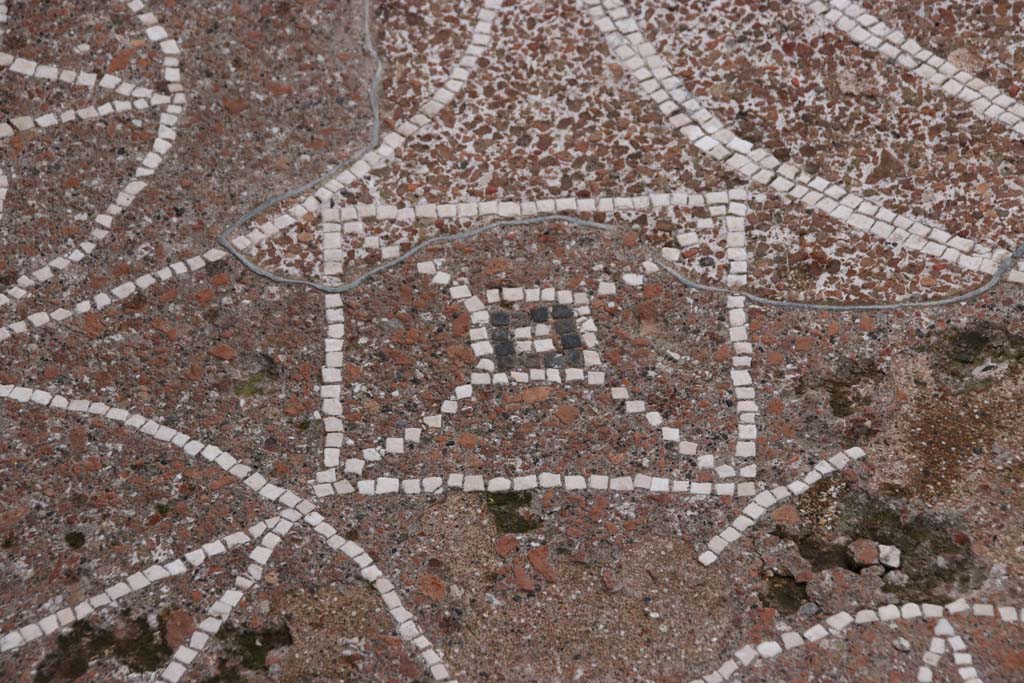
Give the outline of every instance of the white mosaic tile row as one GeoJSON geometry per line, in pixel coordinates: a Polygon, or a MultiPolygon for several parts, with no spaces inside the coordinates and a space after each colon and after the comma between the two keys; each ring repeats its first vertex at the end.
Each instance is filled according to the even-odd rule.
{"type": "Polygon", "coordinates": [[[346,249],[354,249],[359,257],[378,252],[384,260],[399,258],[404,248],[414,246],[408,239],[390,244],[383,235],[367,234],[365,222],[373,220],[411,224],[417,220],[441,218],[462,219],[485,218],[513,219],[543,215],[632,211],[654,211],[671,208],[709,208],[713,214],[734,202],[753,199],[755,195],[742,188],[737,188],[727,191],[696,193],[683,190],[670,193],[654,193],[646,195],[588,198],[564,196],[545,199],[516,201],[476,200],[434,204],[426,203],[413,206],[400,206],[388,204],[366,204],[344,205],[331,211],[323,226],[325,247],[330,249],[332,272],[324,275],[340,273],[342,260],[346,249]]]}
{"type": "Polygon", "coordinates": [[[715,563],[728,546],[736,541],[766,513],[774,506],[789,498],[801,495],[823,478],[844,469],[852,463],[864,457],[864,451],[859,448],[850,448],[820,462],[804,476],[784,486],[779,486],[761,491],[732,523],[708,542],[707,550],[699,556],[699,562],[705,566],[715,563]]]}
{"type": "Polygon", "coordinates": [[[240,463],[229,453],[213,445],[200,442],[181,432],[137,413],[109,406],[104,403],[70,398],[38,389],[16,385],[0,384],[0,398],[22,403],[30,403],[53,409],[105,418],[180,449],[190,457],[201,456],[241,481],[261,497],[289,508],[295,508],[304,511],[313,510],[313,505],[289,490],[272,483],[250,466],[240,463]]]}
{"type": "Polygon", "coordinates": [[[344,268],[345,253],[340,215],[340,209],[330,207],[328,203],[324,203],[321,209],[321,234],[323,254],[323,274],[328,276],[339,275],[343,272],[344,268]]]}
{"type": "Polygon", "coordinates": [[[245,252],[294,225],[309,214],[319,215],[322,204],[330,203],[343,189],[377,169],[387,165],[407,140],[428,129],[436,116],[462,91],[480,59],[490,45],[495,21],[499,17],[500,0],[485,0],[478,13],[470,41],[462,56],[450,73],[445,84],[438,88],[413,117],[396,125],[392,131],[384,135],[376,148],[367,152],[338,173],[315,192],[282,213],[264,222],[247,233],[232,238],[231,244],[241,252],[245,252]]]}
{"type": "Polygon", "coordinates": [[[158,680],[168,683],[177,683],[185,676],[190,666],[228,619],[234,608],[240,603],[246,592],[262,580],[264,567],[271,557],[276,548],[301,516],[296,510],[282,510],[281,518],[277,520],[275,525],[260,538],[258,544],[249,555],[251,561],[243,573],[235,577],[234,585],[225,591],[217,601],[208,609],[206,618],[199,623],[191,635],[187,644],[182,644],[173,652],[172,661],[159,673],[158,680]]]}
{"type": "Polygon", "coordinates": [[[538,475],[526,475],[509,478],[502,476],[488,478],[482,475],[459,472],[442,476],[407,479],[385,477],[357,480],[354,485],[346,479],[315,484],[314,491],[318,497],[357,494],[365,496],[397,494],[410,495],[440,495],[450,490],[469,492],[489,492],[528,491],[538,489],[559,489],[569,491],[582,491],[627,492],[640,491],[677,494],[699,498],[712,497],[749,497],[757,495],[758,490],[756,482],[698,482],[638,474],[630,476],[595,474],[590,475],[543,472],[538,475]]]}
{"type": "MultiPolygon", "coordinates": [[[[716,464],[714,454],[705,454],[698,457],[698,468],[713,469],[719,478],[729,478],[738,475],[745,478],[753,478],[757,471],[756,465],[750,462],[756,456],[757,420],[758,411],[754,386],[750,374],[753,346],[749,339],[749,328],[746,311],[746,298],[741,296],[727,296],[729,341],[732,352],[732,367],[730,375],[734,391],[739,425],[733,464],[716,464]]],[[[702,231],[711,228],[716,220],[724,221],[726,232],[726,255],[730,268],[724,280],[728,288],[741,288],[747,284],[749,254],[747,249],[746,218],[749,208],[738,193],[734,197],[730,191],[723,215],[698,221],[697,228],[702,231]]],[[[671,262],[679,262],[683,249],[696,245],[700,240],[698,233],[684,229],[676,232],[676,241],[680,248],[663,247],[660,256],[671,262]]]]}
{"type": "Polygon", "coordinates": [[[620,211],[644,211],[662,208],[697,208],[728,205],[730,201],[740,201],[748,199],[750,195],[745,189],[738,188],[728,191],[698,193],[682,190],[669,193],[655,193],[644,195],[586,198],[570,196],[551,197],[546,199],[506,201],[490,200],[471,200],[449,203],[426,203],[413,206],[400,206],[388,204],[360,204],[340,206],[340,217],[342,221],[366,220],[371,219],[409,221],[417,219],[494,217],[513,218],[548,214],[609,212],[620,211]]]}
{"type": "MultiPolygon", "coordinates": [[[[920,683],[932,683],[934,679],[934,667],[938,665],[946,653],[950,653],[958,673],[964,683],[982,683],[982,679],[974,665],[974,659],[968,650],[964,639],[958,635],[950,622],[944,617],[938,620],[933,630],[933,637],[930,641],[928,649],[922,656],[923,663],[918,670],[916,680],[920,683]]],[[[1011,614],[1016,615],[1016,609],[1011,614]]]]}
{"type": "Polygon", "coordinates": [[[405,608],[394,585],[377,566],[371,556],[356,542],[345,538],[317,512],[311,512],[304,517],[304,521],[320,535],[331,549],[341,552],[359,567],[361,578],[372,586],[378,592],[395,624],[398,635],[415,653],[435,681],[451,681],[449,670],[441,654],[423,633],[416,623],[412,613],[405,608]]]}
{"type": "MultiPolygon", "coordinates": [[[[730,377],[734,392],[739,423],[734,462],[739,465],[741,476],[752,477],[756,475],[756,464],[742,465],[755,457],[757,432],[756,418],[758,411],[754,386],[750,375],[753,347],[749,339],[749,327],[746,310],[746,297],[728,296],[727,300],[729,333],[729,341],[732,352],[732,366],[730,377]]],[[[744,204],[730,203],[725,221],[727,233],[726,255],[731,268],[725,280],[728,287],[741,287],[747,284],[748,253],[746,239],[746,214],[749,208],[744,204]]]]}
{"type": "Polygon", "coordinates": [[[335,468],[340,464],[340,450],[344,445],[343,407],[341,401],[341,395],[345,324],[343,303],[340,295],[332,294],[325,297],[325,310],[327,325],[325,340],[325,362],[321,371],[322,381],[320,388],[321,398],[321,413],[325,431],[324,458],[324,467],[335,468]]]}
{"type": "MultiPolygon", "coordinates": [[[[343,409],[340,398],[342,375],[345,327],[343,302],[341,295],[326,295],[325,300],[326,332],[324,343],[325,361],[321,371],[322,381],[320,388],[321,398],[321,414],[325,431],[323,461],[326,468],[336,468],[340,463],[340,450],[344,444],[343,409]]],[[[322,221],[323,273],[327,275],[337,275],[343,271],[344,259],[341,238],[341,227],[338,217],[338,210],[330,207],[325,201],[321,210],[322,221]]]]}
{"type": "Polygon", "coordinates": [[[12,118],[10,124],[0,124],[0,137],[8,137],[37,128],[43,129],[66,123],[90,121],[109,116],[145,110],[152,106],[160,107],[171,103],[171,96],[160,93],[155,93],[149,97],[130,100],[119,99],[106,102],[101,105],[40,114],[35,116],[20,116],[12,118]]]}
{"type": "Polygon", "coordinates": [[[64,112],[15,117],[10,124],[0,122],[0,140],[34,127],[46,128],[73,121],[89,121],[103,116],[142,109],[152,106],[162,108],[158,129],[151,148],[135,169],[132,177],[105,210],[93,217],[94,227],[87,238],[70,251],[52,259],[45,265],[18,278],[15,284],[0,294],[0,306],[8,305],[27,296],[30,289],[49,280],[94,252],[97,246],[109,236],[115,219],[130,206],[147,185],[146,178],[154,174],[170,152],[177,137],[176,129],[186,100],[180,80],[179,61],[180,47],[139,0],[126,0],[125,5],[145,28],[146,39],[159,46],[163,62],[166,91],[161,92],[127,82],[112,74],[103,75],[58,68],[0,52],[0,67],[27,77],[82,86],[108,89],[126,99],[64,112]]]}
{"type": "MultiPolygon", "coordinates": [[[[937,620],[935,628],[936,637],[943,640],[939,657],[950,645],[955,657],[956,653],[966,654],[966,648],[948,620],[959,615],[980,618],[997,619],[1005,623],[1021,624],[1024,617],[1024,608],[968,602],[962,598],[945,605],[922,603],[887,604],[876,609],[864,609],[853,614],[841,612],[832,615],[802,632],[790,631],[782,633],[779,639],[747,644],[728,658],[714,671],[689,683],[722,683],[730,679],[738,672],[759,660],[767,660],[805,645],[845,636],[851,628],[866,624],[887,622],[898,628],[901,622],[921,620],[926,621],[937,620]]],[[[972,682],[980,680],[972,661],[967,654],[959,660],[965,664],[957,666],[961,679],[972,682]]],[[[918,681],[929,683],[931,678],[923,678],[919,668],[918,681]]],[[[940,646],[933,641],[929,651],[938,650],[940,646]]]]}
{"type": "MultiPolygon", "coordinates": [[[[27,78],[53,82],[75,87],[81,87],[92,90],[97,89],[107,90],[123,96],[129,96],[135,99],[149,99],[154,93],[153,89],[124,80],[112,74],[101,74],[79,70],[61,68],[54,65],[40,64],[33,60],[23,58],[4,52],[0,52],[0,68],[17,75],[27,78]]],[[[13,134],[12,127],[0,128],[0,137],[8,137],[13,134]]],[[[18,129],[15,125],[14,130],[18,129]]]]}
{"type": "Polygon", "coordinates": [[[73,606],[60,609],[34,622],[0,636],[0,652],[7,652],[18,648],[41,637],[58,631],[88,617],[98,610],[117,603],[130,595],[154,585],[165,579],[194,571],[208,559],[245,545],[260,538],[280,521],[278,517],[272,517],[248,528],[225,535],[188,552],[170,562],[153,564],[120,580],[96,595],[73,606]]]}
{"type": "Polygon", "coordinates": [[[741,287],[747,284],[748,261],[749,259],[746,238],[746,216],[748,209],[747,204],[729,203],[728,214],[724,219],[727,232],[727,248],[726,253],[730,268],[726,281],[728,287],[741,287]]]}
{"type": "Polygon", "coordinates": [[[166,281],[184,275],[194,273],[225,257],[227,253],[219,249],[210,249],[201,255],[175,262],[158,270],[119,284],[107,292],[102,292],[89,299],[78,302],[71,309],[59,308],[52,311],[41,311],[30,314],[27,318],[0,326],[0,343],[15,335],[23,334],[33,329],[55,324],[59,324],[75,316],[89,312],[101,310],[113,304],[129,298],[137,292],[145,290],[157,283],[166,281]]]}
{"type": "Polygon", "coordinates": [[[749,339],[749,324],[746,309],[747,298],[740,296],[727,296],[729,335],[729,341],[732,352],[732,367],[730,371],[730,377],[735,397],[738,420],[738,428],[734,462],[740,469],[740,475],[744,477],[752,477],[756,475],[756,465],[750,463],[756,455],[757,423],[758,407],[756,401],[756,393],[750,371],[752,360],[753,346],[749,339]]]}
{"type": "Polygon", "coordinates": [[[794,0],[800,5],[846,34],[852,41],[865,48],[879,52],[893,62],[916,75],[933,87],[968,104],[977,115],[1003,124],[1020,135],[1024,135],[1024,105],[995,86],[922,46],[915,40],[881,21],[860,4],[851,0],[794,0]]]}
{"type": "Polygon", "coordinates": [[[747,284],[749,256],[746,247],[746,217],[749,212],[749,203],[763,199],[763,195],[733,189],[727,192],[707,193],[715,200],[706,204],[710,209],[710,217],[698,219],[693,230],[684,228],[675,232],[675,240],[678,247],[662,247],[660,254],[666,261],[676,263],[680,261],[683,249],[693,247],[700,243],[702,233],[712,230],[719,221],[726,229],[726,257],[730,267],[723,283],[730,289],[741,288],[747,284]]]}
{"type": "MultiPolygon", "coordinates": [[[[1006,249],[994,249],[952,234],[917,217],[897,214],[822,177],[810,175],[791,163],[780,161],[766,149],[755,145],[732,132],[691,93],[686,89],[682,81],[672,74],[670,64],[642,34],[635,19],[620,0],[579,0],[608,42],[610,50],[637,82],[641,91],[654,101],[673,126],[699,149],[750,181],[770,188],[801,203],[808,208],[825,213],[860,233],[877,237],[893,248],[924,253],[956,265],[966,270],[993,274],[1001,262],[1011,255],[1006,249]]],[[[1024,282],[1024,271],[1017,269],[1008,276],[1011,281],[1024,282]]]]}

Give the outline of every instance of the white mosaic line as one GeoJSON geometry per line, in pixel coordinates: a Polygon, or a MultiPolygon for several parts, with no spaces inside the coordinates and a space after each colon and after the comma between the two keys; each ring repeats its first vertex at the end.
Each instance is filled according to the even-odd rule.
{"type": "Polygon", "coordinates": [[[957,668],[958,673],[964,683],[984,683],[974,665],[973,657],[969,652],[963,639],[956,632],[954,628],[944,616],[938,620],[933,631],[934,635],[930,642],[928,650],[923,656],[923,664],[919,667],[916,680],[920,683],[931,683],[934,679],[934,667],[939,664],[944,654],[948,651],[952,654],[953,663],[957,668]]]}
{"type": "MultiPolygon", "coordinates": [[[[997,619],[1005,623],[1021,624],[1024,617],[1024,609],[1008,605],[1002,606],[958,600],[943,606],[927,603],[888,604],[875,609],[863,609],[854,614],[840,612],[827,617],[815,625],[801,632],[789,631],[782,633],[780,639],[747,644],[725,660],[715,671],[690,681],[690,683],[722,683],[760,659],[768,660],[794,649],[843,636],[850,628],[878,622],[925,621],[938,620],[935,631],[950,635],[945,637],[960,638],[953,633],[953,628],[939,625],[958,615],[997,619]]],[[[959,673],[964,681],[975,681],[977,673],[965,670],[959,673]]],[[[973,662],[962,669],[972,668],[973,662]]]]}
{"type": "MultiPolygon", "coordinates": [[[[749,324],[746,310],[747,302],[746,298],[741,296],[727,296],[729,335],[729,342],[732,353],[732,367],[730,371],[730,378],[734,393],[738,423],[734,465],[739,468],[740,477],[751,478],[756,475],[756,465],[751,462],[756,457],[756,442],[758,430],[756,422],[758,411],[755,388],[750,372],[753,350],[753,346],[749,339],[749,324]]],[[[723,465],[715,468],[719,477],[735,476],[734,466],[723,465]]]]}
{"type": "MultiPolygon", "coordinates": [[[[167,33],[152,13],[144,12],[145,7],[140,0],[122,0],[133,15],[144,26],[147,39],[159,47],[169,94],[160,93],[125,82],[109,74],[98,82],[101,87],[108,88],[120,95],[138,100],[148,100],[154,106],[162,107],[156,136],[150,150],[135,169],[133,175],[110,205],[91,219],[96,225],[86,239],[77,244],[75,248],[50,260],[46,265],[17,278],[15,285],[0,294],[0,308],[27,297],[30,289],[53,278],[56,273],[65,270],[94,252],[97,246],[109,236],[116,217],[124,212],[147,185],[146,178],[154,174],[171,150],[177,137],[176,129],[186,100],[180,80],[179,61],[180,49],[176,41],[168,37],[167,33]]],[[[53,80],[60,80],[64,72],[47,65],[40,65],[0,52],[0,67],[8,67],[16,73],[45,78],[57,72],[53,80]]],[[[109,102],[96,108],[91,107],[81,110],[86,118],[94,118],[109,107],[114,114],[117,107],[109,102]]],[[[15,129],[7,123],[0,123],[0,140],[14,135],[15,129]]],[[[45,115],[45,124],[51,125],[56,115],[45,115]]],[[[35,125],[37,120],[28,117],[20,117],[35,125]]]]}
{"type": "Polygon", "coordinates": [[[505,219],[544,215],[657,210],[671,208],[709,208],[713,216],[731,202],[755,199],[759,196],[740,187],[724,191],[696,193],[685,190],[642,195],[587,198],[571,196],[563,196],[534,200],[470,200],[447,203],[426,203],[413,206],[402,206],[380,203],[342,205],[331,211],[323,226],[325,248],[332,249],[325,261],[325,276],[342,273],[345,248],[356,247],[357,256],[378,252],[383,260],[394,259],[401,255],[402,246],[412,246],[407,240],[389,244],[383,235],[367,235],[365,221],[393,221],[410,224],[417,220],[441,218],[466,219],[495,217],[505,219]]]}
{"type": "Polygon", "coordinates": [[[228,453],[211,444],[201,442],[184,433],[139,414],[123,409],[108,406],[104,403],[70,398],[38,389],[18,385],[0,384],[0,398],[22,403],[39,405],[53,409],[105,418],[175,447],[192,457],[202,456],[239,480],[261,497],[289,508],[298,508],[311,505],[293,492],[268,481],[264,476],[250,466],[241,463],[228,453]]]}
{"type": "Polygon", "coordinates": [[[995,86],[922,46],[915,40],[882,22],[861,5],[851,0],[795,0],[796,3],[844,33],[855,43],[864,48],[878,52],[904,69],[914,74],[934,88],[969,105],[976,115],[1002,124],[1018,134],[1024,135],[1024,105],[995,86]]]}
{"type": "MultiPolygon", "coordinates": [[[[80,87],[92,90],[98,88],[138,98],[148,98],[159,91],[132,83],[110,73],[101,74],[81,70],[63,69],[57,66],[42,64],[4,52],[0,52],[0,71],[5,71],[27,78],[54,82],[73,87],[80,87]]],[[[4,131],[0,130],[0,138],[5,137],[4,131]]]]}
{"type": "Polygon", "coordinates": [[[700,233],[709,232],[720,222],[726,229],[726,255],[730,268],[724,279],[725,286],[730,289],[743,288],[747,283],[749,257],[746,247],[746,217],[750,210],[749,203],[756,201],[763,201],[764,195],[752,193],[741,190],[729,190],[728,192],[710,193],[708,204],[710,217],[697,219],[694,230],[681,229],[675,232],[676,247],[662,247],[660,254],[662,258],[673,263],[680,262],[683,250],[698,246],[702,241],[700,233]]]}
{"type": "MultiPolygon", "coordinates": [[[[756,476],[756,464],[742,465],[744,461],[751,461],[756,455],[757,426],[756,421],[758,410],[754,385],[750,375],[753,347],[749,339],[749,323],[746,310],[748,300],[741,296],[728,296],[727,300],[729,333],[729,341],[732,352],[732,366],[730,376],[734,391],[738,421],[738,429],[734,463],[740,466],[740,476],[751,477],[756,476]]],[[[725,283],[730,287],[744,287],[747,283],[748,255],[746,231],[748,206],[740,204],[729,204],[729,215],[724,217],[727,233],[727,258],[731,267],[725,283]]],[[[729,476],[726,469],[718,476],[729,476]]]]}
{"type": "Polygon", "coordinates": [[[702,565],[708,566],[716,562],[728,546],[741,538],[762,516],[779,503],[792,497],[800,496],[824,477],[843,470],[852,463],[864,457],[864,451],[859,448],[850,448],[820,462],[804,476],[788,484],[761,491],[732,523],[708,542],[706,551],[697,558],[702,565]]]}
{"type": "MultiPolygon", "coordinates": [[[[322,381],[320,388],[321,400],[321,412],[325,433],[323,456],[324,467],[331,471],[339,466],[341,449],[344,445],[344,412],[341,400],[345,325],[343,299],[339,294],[326,294],[325,299],[325,313],[327,326],[324,342],[325,361],[321,371],[322,381]]],[[[324,202],[321,209],[322,225],[323,269],[324,275],[338,275],[344,271],[344,254],[341,237],[340,210],[330,206],[330,202],[324,202]]]]}
{"type": "Polygon", "coordinates": [[[245,545],[262,537],[268,527],[273,527],[278,522],[278,517],[272,517],[248,528],[225,535],[188,552],[175,559],[165,563],[157,563],[130,575],[108,587],[96,595],[73,606],[57,610],[40,619],[0,636],[0,653],[14,650],[43,636],[51,634],[88,617],[98,610],[108,606],[117,604],[120,600],[169,578],[193,571],[202,565],[207,559],[245,545]]]}
{"type": "Polygon", "coordinates": [[[148,99],[140,98],[133,100],[118,99],[109,101],[101,105],[61,111],[56,113],[51,112],[35,116],[21,116],[10,119],[13,130],[13,135],[35,129],[46,129],[69,123],[93,121],[110,116],[147,110],[150,106],[160,106],[170,103],[171,99],[168,95],[154,95],[148,99]]]}
{"type": "Polygon", "coordinates": [[[426,637],[416,623],[414,617],[404,606],[393,584],[376,565],[371,556],[356,542],[346,539],[317,512],[311,512],[303,518],[332,550],[339,551],[355,563],[360,569],[360,577],[375,588],[380,596],[396,626],[396,630],[400,638],[412,649],[435,681],[451,681],[450,673],[441,654],[426,637]]]}
{"type": "Polygon", "coordinates": [[[727,248],[726,253],[730,268],[726,281],[728,287],[744,287],[747,283],[748,264],[749,258],[746,235],[746,215],[749,209],[745,204],[730,203],[728,210],[728,215],[724,217],[727,233],[727,248]]]}
{"type": "Polygon", "coordinates": [[[345,256],[341,219],[341,210],[336,207],[331,207],[329,202],[324,202],[321,208],[321,235],[323,255],[323,263],[322,267],[324,275],[339,275],[343,273],[345,256]]]}
{"type": "Polygon", "coordinates": [[[341,391],[343,376],[344,326],[344,310],[341,296],[336,294],[325,295],[325,309],[327,321],[327,330],[324,342],[325,360],[321,373],[323,382],[320,387],[321,401],[321,413],[326,436],[323,455],[324,467],[333,468],[339,466],[341,449],[344,445],[344,413],[341,401],[341,391]]]}
{"type": "MultiPolygon", "coordinates": [[[[965,270],[993,274],[1001,262],[1010,257],[1010,252],[1000,248],[991,248],[930,225],[923,219],[908,215],[898,215],[819,176],[812,176],[792,164],[780,162],[771,152],[740,137],[730,130],[695,97],[671,71],[670,64],[642,34],[635,19],[620,0],[578,0],[608,42],[610,51],[633,77],[642,92],[655,102],[671,124],[700,150],[740,175],[798,201],[808,208],[825,213],[860,233],[883,240],[889,248],[924,253],[956,265],[965,270]]],[[[1024,271],[1019,268],[1007,276],[1011,281],[1024,283],[1024,271]]]]}
{"type": "MultiPolygon", "coordinates": [[[[395,153],[409,140],[429,128],[436,117],[465,87],[481,56],[485,54],[491,43],[494,24],[499,15],[501,0],[485,0],[478,13],[469,44],[444,84],[435,91],[411,118],[396,125],[393,131],[384,135],[378,146],[362,155],[308,196],[291,207],[242,235],[231,238],[230,243],[241,252],[246,252],[294,225],[309,214],[319,215],[322,203],[331,203],[340,192],[374,170],[385,166],[395,157],[395,153]]],[[[344,254],[325,252],[326,259],[343,262],[344,254]]]]}
{"type": "Polygon", "coordinates": [[[588,490],[627,493],[636,491],[658,494],[677,494],[694,498],[719,497],[750,497],[758,494],[756,482],[699,482],[640,474],[621,476],[598,474],[563,474],[543,472],[538,475],[523,475],[510,478],[502,476],[488,478],[482,475],[459,472],[440,476],[404,479],[385,477],[357,480],[355,487],[347,480],[316,484],[315,493],[320,497],[356,494],[367,496],[399,494],[404,495],[438,495],[451,491],[492,493],[556,489],[568,491],[588,490]]]}
{"type": "Polygon", "coordinates": [[[158,270],[121,283],[110,290],[81,301],[74,305],[71,309],[59,308],[52,311],[38,311],[29,315],[24,319],[0,326],[0,343],[16,335],[24,334],[31,330],[45,326],[59,324],[71,318],[94,310],[98,311],[129,298],[138,292],[143,291],[155,284],[200,271],[208,265],[224,258],[228,254],[221,249],[210,249],[201,255],[175,262],[158,270]]]}
{"type": "Polygon", "coordinates": [[[419,219],[496,217],[507,218],[560,213],[602,213],[679,207],[684,208],[697,208],[728,205],[732,201],[751,200],[759,196],[741,187],[729,190],[710,192],[693,192],[683,189],[668,193],[656,193],[641,195],[594,197],[560,196],[534,200],[469,200],[447,203],[426,203],[408,206],[379,203],[346,205],[339,206],[341,221],[365,220],[369,219],[411,221],[419,219]]]}
{"type": "Polygon", "coordinates": [[[196,628],[190,637],[188,644],[179,645],[172,656],[172,661],[158,674],[158,680],[168,683],[178,683],[188,671],[189,667],[208,644],[211,638],[216,635],[249,589],[258,584],[262,578],[264,567],[270,559],[275,549],[291,529],[300,515],[296,510],[286,510],[276,524],[261,537],[257,546],[250,554],[251,562],[245,571],[235,577],[234,586],[226,590],[221,596],[207,611],[207,616],[196,628]]]}
{"type": "Polygon", "coordinates": [[[931,640],[928,649],[922,657],[923,663],[918,669],[916,680],[920,683],[931,683],[934,679],[934,668],[941,660],[947,649],[946,636],[939,635],[939,623],[937,623],[934,632],[934,636],[931,640]]]}
{"type": "MultiPolygon", "coordinates": [[[[749,326],[746,313],[747,299],[742,296],[727,296],[729,342],[732,353],[732,367],[730,375],[735,394],[738,423],[737,441],[733,463],[716,465],[714,454],[705,454],[698,457],[698,468],[714,470],[717,477],[728,478],[736,476],[739,467],[739,477],[750,478],[756,477],[756,464],[742,464],[756,457],[757,419],[758,409],[754,387],[750,374],[753,346],[749,341],[749,326]]],[[[725,285],[730,289],[744,287],[747,283],[749,257],[746,234],[748,205],[741,201],[747,197],[730,194],[717,220],[723,220],[726,231],[726,255],[730,268],[725,277],[725,285]]],[[[676,234],[677,247],[663,247],[660,255],[669,262],[679,262],[683,249],[695,246],[701,241],[697,231],[679,230],[676,234]]],[[[707,230],[713,227],[716,218],[704,218],[697,221],[697,230],[707,230]]]]}

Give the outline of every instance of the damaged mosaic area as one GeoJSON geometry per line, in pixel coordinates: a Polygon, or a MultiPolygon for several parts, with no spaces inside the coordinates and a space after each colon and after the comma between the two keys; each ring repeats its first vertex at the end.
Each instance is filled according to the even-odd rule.
{"type": "Polygon", "coordinates": [[[0,592],[0,679],[15,681],[665,681],[1008,682],[1024,679],[1024,276],[1022,201],[1024,2],[866,0],[471,0],[181,4],[172,0],[0,1],[0,592]]]}

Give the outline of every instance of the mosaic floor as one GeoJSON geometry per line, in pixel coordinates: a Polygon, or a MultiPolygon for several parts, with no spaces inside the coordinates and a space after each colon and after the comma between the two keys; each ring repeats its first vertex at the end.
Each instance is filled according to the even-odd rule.
{"type": "Polygon", "coordinates": [[[1010,683],[1024,681],[1024,49],[1024,3],[1019,0],[365,0],[180,3],[176,0],[0,0],[0,680],[16,682],[535,682],[1010,683]]]}

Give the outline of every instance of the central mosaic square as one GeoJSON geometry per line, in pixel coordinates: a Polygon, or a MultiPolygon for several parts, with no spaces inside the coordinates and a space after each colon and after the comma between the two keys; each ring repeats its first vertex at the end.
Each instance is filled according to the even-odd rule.
{"type": "Polygon", "coordinates": [[[510,371],[516,369],[549,369],[580,368],[584,367],[583,352],[583,342],[577,326],[574,312],[571,307],[559,304],[534,306],[526,310],[497,310],[490,313],[488,333],[495,351],[495,363],[498,371],[510,371]]]}

